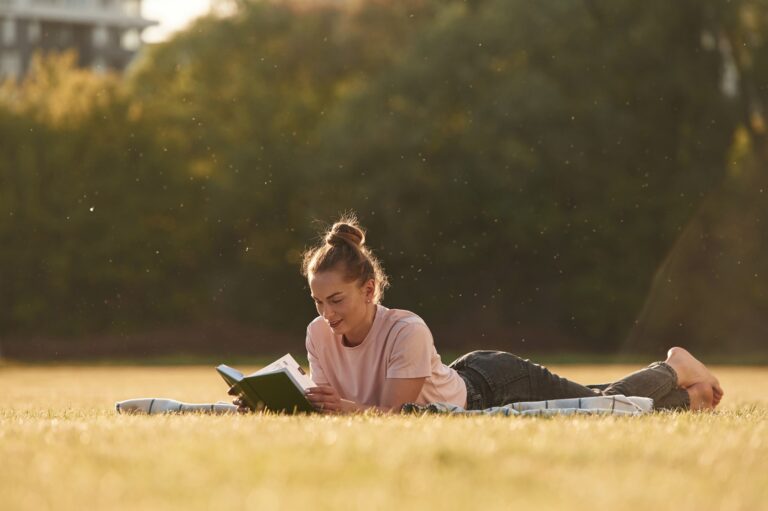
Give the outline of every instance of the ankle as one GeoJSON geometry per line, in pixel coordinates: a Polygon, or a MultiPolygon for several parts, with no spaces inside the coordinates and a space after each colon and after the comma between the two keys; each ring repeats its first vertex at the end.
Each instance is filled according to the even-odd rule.
{"type": "Polygon", "coordinates": [[[664,363],[667,366],[674,372],[678,387],[688,387],[694,383],[689,376],[691,355],[685,349],[678,347],[673,347],[668,350],[668,356],[664,363]]]}

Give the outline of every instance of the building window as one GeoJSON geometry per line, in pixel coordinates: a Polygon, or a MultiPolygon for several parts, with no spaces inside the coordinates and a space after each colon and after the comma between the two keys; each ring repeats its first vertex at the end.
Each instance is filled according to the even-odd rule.
{"type": "Polygon", "coordinates": [[[125,50],[129,51],[134,52],[138,50],[141,44],[141,40],[138,29],[129,29],[122,34],[121,41],[121,47],[125,50]]]}
{"type": "Polygon", "coordinates": [[[72,42],[73,35],[73,31],[70,26],[61,24],[57,28],[56,33],[56,42],[57,46],[61,48],[65,48],[69,46],[72,42]]]}
{"type": "Polygon", "coordinates": [[[27,30],[27,35],[29,43],[35,43],[39,41],[41,37],[41,25],[39,21],[34,20],[29,22],[27,30]]]}
{"type": "Polygon", "coordinates": [[[20,56],[17,52],[5,51],[0,56],[0,78],[17,77],[21,74],[21,60],[20,56]]]}
{"type": "Polygon", "coordinates": [[[10,46],[15,44],[17,39],[16,28],[16,20],[12,18],[7,18],[2,21],[2,42],[6,45],[10,46]]]}
{"type": "Polygon", "coordinates": [[[109,37],[108,31],[105,26],[101,25],[96,27],[93,29],[92,38],[93,46],[99,48],[105,47],[107,45],[109,37]]]}

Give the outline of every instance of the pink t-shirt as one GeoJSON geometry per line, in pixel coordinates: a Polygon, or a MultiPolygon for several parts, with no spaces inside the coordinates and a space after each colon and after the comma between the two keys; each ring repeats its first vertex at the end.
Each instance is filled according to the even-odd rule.
{"type": "Polygon", "coordinates": [[[416,401],[419,405],[438,401],[465,407],[467,394],[465,382],[456,371],[443,364],[435,348],[431,332],[423,320],[412,312],[387,308],[378,304],[372,327],[362,343],[354,347],[344,346],[341,335],[336,335],[321,316],[312,321],[307,328],[306,346],[311,377],[316,384],[329,384],[337,390],[342,398],[366,405],[381,405],[385,378],[411,378],[426,377],[425,383],[416,401]]]}

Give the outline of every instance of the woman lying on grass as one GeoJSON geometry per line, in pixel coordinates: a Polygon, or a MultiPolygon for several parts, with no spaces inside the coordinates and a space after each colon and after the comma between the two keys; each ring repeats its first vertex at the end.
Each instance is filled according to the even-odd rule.
{"type": "MultiPolygon", "coordinates": [[[[665,362],[656,362],[609,385],[584,386],[560,377],[544,367],[506,352],[492,351],[473,351],[446,366],[436,351],[430,330],[422,319],[412,312],[384,307],[379,303],[388,280],[378,260],[366,246],[364,232],[354,218],[343,218],[326,233],[323,243],[305,253],[301,272],[307,279],[319,316],[307,327],[306,346],[312,379],[318,386],[307,391],[307,399],[319,410],[326,413],[349,413],[373,409],[384,412],[398,412],[405,403],[424,405],[434,402],[454,404],[469,410],[483,409],[518,402],[615,395],[651,397],[656,409],[713,409],[724,395],[719,382],[705,366],[684,349],[672,347],[665,362]]],[[[235,399],[242,412],[248,410],[240,399],[235,399]]]]}

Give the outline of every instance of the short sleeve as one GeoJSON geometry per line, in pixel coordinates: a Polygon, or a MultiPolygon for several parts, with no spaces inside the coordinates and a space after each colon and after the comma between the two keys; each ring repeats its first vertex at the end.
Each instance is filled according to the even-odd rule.
{"type": "Polygon", "coordinates": [[[427,326],[422,323],[411,323],[406,325],[397,332],[387,364],[386,378],[409,378],[428,377],[432,375],[431,361],[434,344],[432,336],[427,326]]]}
{"type": "Polygon", "coordinates": [[[305,344],[307,351],[310,373],[310,378],[318,385],[328,384],[329,383],[318,357],[316,349],[312,341],[309,328],[308,327],[305,344]]]}

